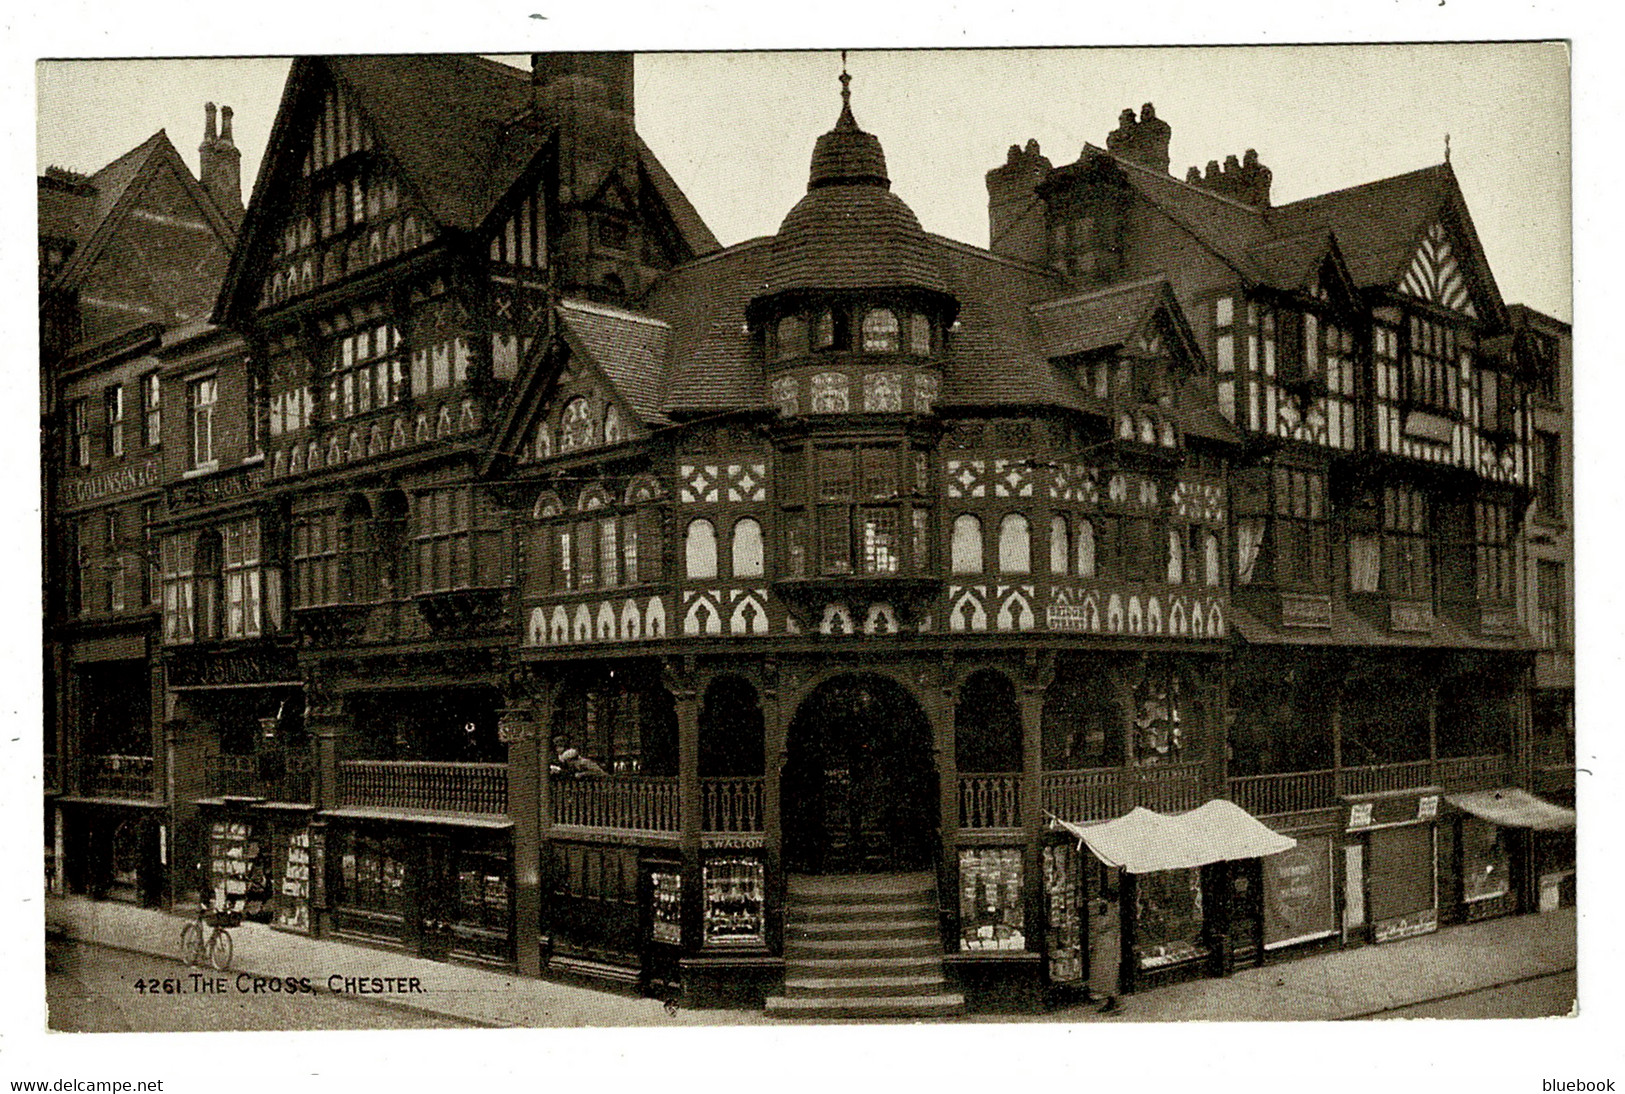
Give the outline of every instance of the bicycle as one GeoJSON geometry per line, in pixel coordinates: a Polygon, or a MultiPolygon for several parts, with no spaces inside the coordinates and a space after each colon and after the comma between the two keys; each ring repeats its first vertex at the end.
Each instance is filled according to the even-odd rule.
{"type": "Polygon", "coordinates": [[[230,966],[234,949],[232,937],[227,929],[241,925],[241,913],[227,911],[217,912],[211,911],[207,904],[200,903],[196,918],[183,925],[180,938],[180,950],[182,959],[187,966],[200,965],[207,956],[208,963],[218,971],[226,971],[230,966]]]}

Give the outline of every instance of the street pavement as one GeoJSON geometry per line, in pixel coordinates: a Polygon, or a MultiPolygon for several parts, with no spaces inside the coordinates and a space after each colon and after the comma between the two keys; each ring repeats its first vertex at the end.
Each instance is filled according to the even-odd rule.
{"type": "MultiPolygon", "coordinates": [[[[1576,968],[1576,926],[1573,908],[1549,913],[1495,919],[1398,942],[1332,951],[1239,971],[1227,979],[1207,979],[1155,988],[1122,998],[1109,1014],[1087,1004],[1022,1015],[971,1015],[970,1021],[1116,1022],[1333,1020],[1381,1016],[1433,1000],[1462,997],[1576,968]]],[[[295,935],[250,922],[235,930],[236,954],[232,972],[309,979],[315,987],[369,987],[374,978],[397,990],[344,996],[352,1002],[389,1009],[404,1027],[408,1019],[441,1018],[457,1024],[502,1027],[658,1026],[776,1024],[757,1010],[694,1010],[666,1008],[659,1000],[636,998],[485,969],[424,960],[387,950],[295,935]]],[[[176,952],[182,918],[162,912],[76,898],[49,898],[46,928],[60,937],[170,959],[176,952]]],[[[318,996],[301,994],[289,1002],[288,1028],[317,1028],[301,1008],[318,996]]]]}

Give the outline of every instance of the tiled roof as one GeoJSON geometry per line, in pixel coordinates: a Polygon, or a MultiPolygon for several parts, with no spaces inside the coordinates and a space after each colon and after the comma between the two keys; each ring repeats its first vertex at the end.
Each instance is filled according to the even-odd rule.
{"type": "Polygon", "coordinates": [[[63,238],[81,242],[89,232],[90,213],[94,206],[94,191],[86,184],[64,184],[41,177],[37,188],[38,198],[38,234],[42,237],[63,238]]]}
{"type": "Polygon", "coordinates": [[[560,305],[559,313],[568,334],[606,376],[644,424],[649,425],[664,421],[661,405],[671,327],[663,321],[599,304],[567,300],[560,305]]]}
{"type": "Polygon", "coordinates": [[[408,55],[400,56],[338,56],[325,59],[328,66],[363,110],[390,155],[397,161],[434,216],[444,226],[467,230],[477,227],[542,144],[545,133],[540,126],[507,126],[530,104],[530,85],[526,75],[507,66],[468,55],[408,55]]]}
{"type": "Polygon", "coordinates": [[[1081,295],[1035,305],[1032,309],[1038,327],[1043,355],[1049,358],[1068,357],[1124,343],[1145,319],[1155,302],[1167,292],[1167,279],[1161,275],[1132,283],[1110,286],[1081,295]]]}
{"type": "Polygon", "coordinates": [[[1319,228],[1289,236],[1251,248],[1248,256],[1259,281],[1271,287],[1287,291],[1300,290],[1311,282],[1320,263],[1332,248],[1332,237],[1327,229],[1319,228]]]}
{"type": "Polygon", "coordinates": [[[1362,288],[1391,285],[1399,280],[1425,228],[1437,216],[1454,186],[1453,174],[1446,163],[1309,198],[1273,209],[1268,216],[1278,235],[1295,234],[1325,228],[1334,232],[1355,283],[1362,288]]]}
{"type": "Polygon", "coordinates": [[[800,289],[827,290],[855,290],[881,288],[920,288],[942,292],[946,286],[935,256],[913,211],[889,189],[872,183],[821,185],[804,196],[785,218],[772,244],[772,259],[765,272],[764,294],[800,289]]]}
{"type": "Polygon", "coordinates": [[[769,239],[758,237],[666,272],[655,284],[643,303],[649,313],[669,321],[671,331],[667,362],[668,378],[661,409],[668,414],[711,412],[764,405],[766,397],[762,362],[745,325],[747,305],[761,290],[763,272],[769,255],[769,239]]]}
{"type": "Polygon", "coordinates": [[[928,238],[945,273],[949,291],[961,306],[946,358],[941,402],[946,405],[1054,405],[1093,410],[1094,404],[1070,378],[1048,360],[1041,349],[1038,325],[1030,310],[1031,305],[1056,291],[1058,279],[1042,270],[1004,260],[990,253],[936,235],[928,238]]]}

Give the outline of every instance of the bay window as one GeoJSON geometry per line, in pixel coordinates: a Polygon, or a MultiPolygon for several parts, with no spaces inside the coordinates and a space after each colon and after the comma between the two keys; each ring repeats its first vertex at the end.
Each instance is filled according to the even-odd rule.
{"type": "Polygon", "coordinates": [[[258,637],[263,631],[263,614],[260,523],[257,517],[228,523],[223,530],[223,571],[225,599],[225,637],[229,639],[258,637]]]}
{"type": "Polygon", "coordinates": [[[1329,574],[1325,477],[1317,472],[1277,466],[1274,470],[1274,510],[1276,521],[1276,582],[1279,587],[1302,590],[1326,591],[1329,574]]]}
{"type": "Polygon", "coordinates": [[[1456,366],[1458,354],[1466,351],[1466,338],[1453,328],[1417,315],[1411,315],[1404,331],[1404,394],[1407,401],[1418,408],[1449,416],[1456,410],[1458,377],[1456,366]]]}
{"type": "Polygon", "coordinates": [[[193,608],[194,602],[196,537],[188,534],[164,538],[160,550],[162,574],[163,632],[165,644],[191,643],[195,637],[193,608]]]}
{"type": "Polygon", "coordinates": [[[1477,575],[1477,595],[1480,602],[1509,603],[1513,600],[1514,574],[1510,533],[1510,516],[1508,506],[1502,503],[1480,500],[1474,505],[1477,575]]]}
{"type": "MultiPolygon", "coordinates": [[[[414,553],[416,560],[416,593],[423,594],[474,588],[491,588],[506,584],[509,559],[506,534],[489,502],[466,485],[421,491],[412,512],[414,553]]],[[[585,549],[581,557],[587,558],[592,553],[585,549]]]]}
{"type": "Polygon", "coordinates": [[[1426,494],[1409,484],[1393,484],[1384,490],[1382,570],[1387,582],[1386,589],[1390,596],[1432,600],[1431,535],[1430,508],[1426,494]]]}

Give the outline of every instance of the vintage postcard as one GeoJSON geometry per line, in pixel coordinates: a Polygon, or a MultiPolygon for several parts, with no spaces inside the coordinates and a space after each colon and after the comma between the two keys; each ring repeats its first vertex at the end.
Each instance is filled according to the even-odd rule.
{"type": "Polygon", "coordinates": [[[1170,1023],[1571,1016],[1578,992],[1570,44],[1531,39],[1485,43],[938,50],[403,52],[40,60],[36,66],[43,727],[44,982],[50,1048],[65,1062],[88,1033],[679,1026],[713,1047],[720,1027],[761,1027],[761,1046],[839,1022],[916,1024],[912,1036],[1064,1025],[1102,1045],[1170,1023]]]}

